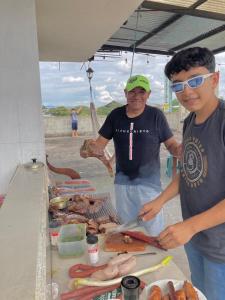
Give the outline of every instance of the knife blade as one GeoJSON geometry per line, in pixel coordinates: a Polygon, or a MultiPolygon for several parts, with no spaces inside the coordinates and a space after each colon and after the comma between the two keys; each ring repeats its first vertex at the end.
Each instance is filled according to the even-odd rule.
{"type": "Polygon", "coordinates": [[[158,253],[154,252],[148,252],[146,253],[141,253],[133,254],[134,256],[138,256],[151,255],[155,255],[158,253]]]}
{"type": "Polygon", "coordinates": [[[136,227],[140,226],[139,219],[137,218],[135,219],[130,221],[112,228],[108,230],[107,229],[107,233],[119,233],[136,227]]]}

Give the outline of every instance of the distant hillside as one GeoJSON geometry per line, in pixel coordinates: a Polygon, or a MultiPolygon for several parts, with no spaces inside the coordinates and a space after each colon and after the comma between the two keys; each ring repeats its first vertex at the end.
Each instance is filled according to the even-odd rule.
{"type": "Polygon", "coordinates": [[[90,108],[87,106],[78,106],[76,107],[75,108],[75,109],[79,109],[79,107],[83,108],[82,109],[79,115],[81,116],[85,116],[90,115],[90,108]]]}
{"type": "Polygon", "coordinates": [[[107,115],[114,109],[123,105],[123,104],[120,103],[115,101],[113,101],[109,103],[104,106],[98,107],[97,110],[97,114],[102,115],[107,115]]]}
{"type": "MultiPolygon", "coordinates": [[[[118,102],[114,101],[111,102],[103,106],[97,107],[96,110],[98,115],[107,115],[114,109],[118,107],[122,106],[122,104],[118,102]]],[[[84,115],[82,116],[90,115],[90,108],[86,106],[82,106],[81,105],[82,109],[80,113],[80,116],[84,115]]],[[[81,106],[78,106],[74,108],[77,109],[81,106]]]]}
{"type": "MultiPolygon", "coordinates": [[[[48,109],[47,107],[42,107],[45,114],[45,115],[62,116],[69,116],[71,112],[71,108],[66,107],[62,106],[58,106],[60,107],[53,107],[48,109]]],[[[103,106],[96,108],[97,114],[100,115],[107,115],[115,108],[122,106],[122,104],[118,102],[114,101],[111,102],[103,106]]],[[[78,109],[81,107],[82,109],[79,114],[81,116],[86,116],[90,115],[90,108],[87,106],[76,106],[73,108],[78,109]]]]}

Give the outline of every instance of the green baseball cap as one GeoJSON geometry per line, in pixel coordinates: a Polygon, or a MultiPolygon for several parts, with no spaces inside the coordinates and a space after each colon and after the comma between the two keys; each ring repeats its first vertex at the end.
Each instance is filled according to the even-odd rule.
{"type": "Polygon", "coordinates": [[[125,90],[129,92],[130,91],[137,87],[141,87],[142,88],[147,92],[151,91],[150,90],[150,84],[148,78],[142,75],[136,75],[129,78],[126,85],[125,90]]]}

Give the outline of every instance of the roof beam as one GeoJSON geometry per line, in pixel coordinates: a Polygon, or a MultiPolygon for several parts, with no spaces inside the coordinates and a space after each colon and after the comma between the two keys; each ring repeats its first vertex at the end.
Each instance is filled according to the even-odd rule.
{"type": "Polygon", "coordinates": [[[215,54],[218,54],[225,51],[225,46],[218,48],[213,50],[212,52],[215,54]]]}
{"type": "Polygon", "coordinates": [[[133,31],[141,33],[146,33],[146,34],[149,32],[141,30],[133,28],[130,28],[122,26],[121,28],[120,26],[120,29],[124,29],[129,31],[133,31]]]}
{"type": "Polygon", "coordinates": [[[210,12],[204,10],[189,8],[161,3],[157,3],[152,1],[144,1],[142,4],[142,8],[162,11],[171,12],[183,15],[188,15],[205,18],[211,19],[224,21],[225,17],[225,12],[224,14],[220,13],[210,12]]]}
{"type": "MultiPolygon", "coordinates": [[[[136,48],[135,49],[135,53],[148,53],[152,54],[169,55],[173,55],[175,52],[169,50],[169,51],[156,50],[152,49],[136,48]]],[[[133,52],[133,48],[131,47],[118,46],[112,45],[108,45],[106,44],[102,46],[98,51],[102,51],[109,50],[109,51],[114,50],[124,51],[133,52]]]]}
{"type": "MultiPolygon", "coordinates": [[[[184,15],[181,14],[176,14],[176,15],[171,17],[166,21],[156,28],[139,40],[134,44],[130,47],[136,47],[145,42],[145,41],[149,39],[155,35],[159,32],[163,30],[170,25],[174,23],[184,15]]],[[[198,0],[198,1],[191,5],[190,8],[193,9],[194,9],[200,5],[207,1],[208,0],[198,0]]]]}
{"type": "Polygon", "coordinates": [[[221,26],[216,28],[206,33],[202,34],[198,36],[193,39],[186,41],[186,42],[179,45],[170,49],[172,51],[176,51],[184,48],[194,44],[205,39],[217,34],[221,32],[225,31],[225,25],[223,25],[221,26]]]}

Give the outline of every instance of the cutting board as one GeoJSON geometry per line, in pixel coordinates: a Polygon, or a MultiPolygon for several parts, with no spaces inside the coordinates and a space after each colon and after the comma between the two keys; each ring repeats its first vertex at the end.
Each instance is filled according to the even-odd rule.
{"type": "Polygon", "coordinates": [[[120,252],[125,251],[129,252],[144,251],[147,245],[145,242],[134,239],[133,238],[132,243],[125,243],[124,240],[124,235],[120,233],[116,233],[111,235],[106,236],[105,242],[104,245],[104,251],[109,252],[120,252]]]}

